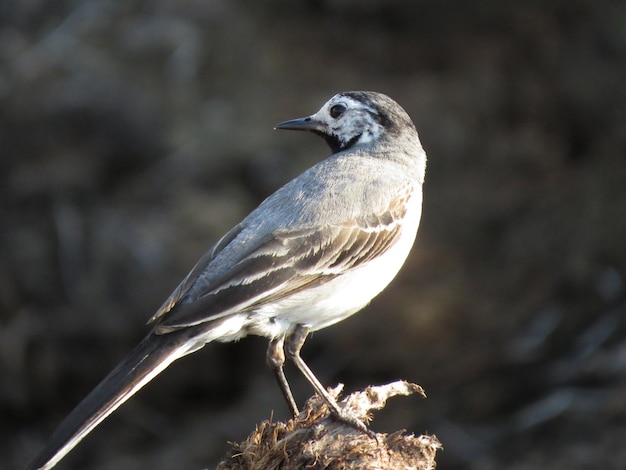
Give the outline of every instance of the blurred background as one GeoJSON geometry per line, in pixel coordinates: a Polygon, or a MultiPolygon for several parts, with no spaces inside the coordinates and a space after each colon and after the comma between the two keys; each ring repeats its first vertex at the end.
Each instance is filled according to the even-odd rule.
{"type": "MultiPolygon", "coordinates": [[[[395,282],[363,312],[310,338],[302,354],[326,385],[345,383],[348,391],[401,378],[422,384],[429,398],[396,398],[374,419],[374,430],[433,433],[442,441],[439,469],[625,468],[626,460],[626,3],[606,0],[501,1],[423,0],[198,1],[11,0],[0,3],[0,454],[1,469],[23,468],[68,411],[146,334],[145,323],[207,248],[273,190],[330,153],[322,140],[311,135],[273,132],[276,122],[313,113],[337,91],[366,89],[388,93],[412,115],[429,157],[422,225],[412,254],[395,282]]],[[[176,363],[96,430],[58,467],[65,469],[191,469],[215,466],[230,441],[242,440],[260,420],[288,418],[287,407],[265,363],[266,339],[250,338],[236,344],[214,344],[176,363]]],[[[286,371],[301,403],[313,392],[291,367],[286,371]]]]}

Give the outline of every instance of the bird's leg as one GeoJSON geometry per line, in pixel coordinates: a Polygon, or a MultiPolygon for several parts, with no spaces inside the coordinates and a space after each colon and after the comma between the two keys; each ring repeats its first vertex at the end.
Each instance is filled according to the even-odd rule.
{"type": "Polygon", "coordinates": [[[280,388],[286,400],[294,419],[299,414],[299,410],[285,376],[283,368],[285,361],[285,355],[283,347],[284,343],[284,337],[280,337],[271,340],[267,349],[266,360],[268,365],[274,373],[280,388]]]}
{"type": "Polygon", "coordinates": [[[360,420],[355,417],[348,414],[340,408],[335,399],[330,395],[300,356],[300,352],[310,331],[308,327],[298,325],[292,332],[287,335],[285,343],[285,351],[288,357],[297,367],[314,388],[319,395],[325,400],[335,418],[344,423],[371,436],[374,434],[367,429],[366,425],[360,420]]]}

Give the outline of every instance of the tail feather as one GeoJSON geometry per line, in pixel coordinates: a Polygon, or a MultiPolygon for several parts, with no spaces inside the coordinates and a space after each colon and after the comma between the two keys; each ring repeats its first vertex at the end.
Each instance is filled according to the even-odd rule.
{"type": "Polygon", "coordinates": [[[165,335],[150,334],[103,379],[96,387],[69,415],[58,427],[48,442],[46,446],[30,464],[27,470],[44,470],[52,468],[101,422],[157,375],[177,359],[199,348],[197,344],[180,331],[165,335]]]}

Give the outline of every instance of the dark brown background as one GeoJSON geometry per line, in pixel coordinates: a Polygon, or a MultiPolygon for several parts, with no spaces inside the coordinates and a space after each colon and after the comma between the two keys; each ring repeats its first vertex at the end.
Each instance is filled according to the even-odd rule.
{"type": "MultiPolygon", "coordinates": [[[[22,468],[62,418],[145,333],[144,323],[196,260],[218,238],[274,189],[329,153],[314,136],[271,131],[275,122],[312,113],[336,91],[369,88],[390,94],[412,115],[430,158],[422,223],[416,247],[396,282],[364,312],[309,339],[303,355],[326,384],[346,383],[348,390],[405,377],[426,387],[429,399],[396,399],[374,422],[374,429],[435,433],[443,443],[439,469],[622,468],[626,465],[626,296],[623,283],[626,270],[626,3],[606,0],[466,1],[355,0],[246,2],[198,0],[138,2],[33,0],[2,2],[0,12],[0,469],[22,468]]],[[[229,441],[242,439],[261,419],[287,417],[286,405],[264,364],[265,339],[251,338],[234,345],[214,344],[174,365],[85,440],[60,469],[194,469],[216,463],[229,441]]],[[[291,368],[288,373],[302,402],[312,391],[291,368]]]]}

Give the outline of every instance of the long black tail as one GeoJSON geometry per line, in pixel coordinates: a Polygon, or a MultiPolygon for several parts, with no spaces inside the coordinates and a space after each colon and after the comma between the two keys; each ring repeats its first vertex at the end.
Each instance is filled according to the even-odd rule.
{"type": "Polygon", "coordinates": [[[29,470],[52,468],[100,423],[121,405],[173,362],[183,356],[200,348],[202,344],[194,343],[190,336],[182,331],[163,335],[150,334],[105,377],[100,383],[65,419],[58,427],[46,445],[29,466],[29,470]]]}

